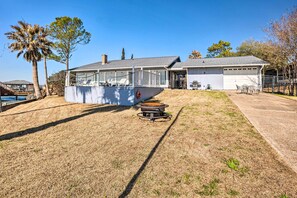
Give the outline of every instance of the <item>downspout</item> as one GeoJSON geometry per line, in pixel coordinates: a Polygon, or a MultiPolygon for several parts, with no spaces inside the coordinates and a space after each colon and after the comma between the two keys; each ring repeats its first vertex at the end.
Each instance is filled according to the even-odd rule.
{"type": "MultiPolygon", "coordinates": [[[[264,67],[264,65],[262,65],[260,69],[260,80],[259,78],[260,85],[260,89],[262,93],[263,88],[262,77],[262,71],[264,67]]],[[[265,83],[265,75],[263,74],[264,77],[263,80],[265,83]]]]}

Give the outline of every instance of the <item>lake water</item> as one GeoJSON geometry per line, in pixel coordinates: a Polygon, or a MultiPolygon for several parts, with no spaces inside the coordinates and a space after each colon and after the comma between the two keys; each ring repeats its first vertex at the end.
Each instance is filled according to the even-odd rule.
{"type": "Polygon", "coordinates": [[[24,96],[18,96],[17,100],[18,99],[17,101],[15,96],[1,96],[2,103],[10,104],[13,103],[26,100],[26,97],[24,96]]]}

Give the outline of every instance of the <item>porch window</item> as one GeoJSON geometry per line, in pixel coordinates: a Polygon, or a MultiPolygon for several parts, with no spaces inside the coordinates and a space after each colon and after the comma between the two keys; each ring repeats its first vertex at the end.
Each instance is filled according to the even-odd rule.
{"type": "Polygon", "coordinates": [[[144,70],[143,73],[143,86],[158,87],[164,85],[166,85],[166,70],[144,70]]]}
{"type": "Polygon", "coordinates": [[[83,73],[76,73],[76,83],[79,85],[87,85],[96,82],[96,73],[94,72],[87,72],[83,73]]]}

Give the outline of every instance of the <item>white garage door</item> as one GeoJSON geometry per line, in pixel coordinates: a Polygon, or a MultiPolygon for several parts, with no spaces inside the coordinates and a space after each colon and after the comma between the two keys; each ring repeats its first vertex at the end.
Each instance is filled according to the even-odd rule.
{"type": "Polygon", "coordinates": [[[259,82],[258,73],[258,68],[256,67],[239,67],[237,68],[233,67],[231,68],[224,68],[224,72],[223,70],[224,76],[224,89],[236,89],[236,85],[240,85],[238,86],[245,85],[252,85],[257,86],[259,82]]]}

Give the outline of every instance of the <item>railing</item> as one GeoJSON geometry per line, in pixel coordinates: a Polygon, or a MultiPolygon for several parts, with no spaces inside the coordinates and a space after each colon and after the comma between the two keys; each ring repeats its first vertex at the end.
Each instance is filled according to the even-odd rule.
{"type": "Polygon", "coordinates": [[[4,89],[2,90],[2,94],[5,94],[5,90],[6,92],[10,92],[14,93],[14,90],[13,89],[9,87],[5,84],[1,82],[0,83],[0,88],[4,89]]]}
{"type": "Polygon", "coordinates": [[[293,95],[297,96],[297,79],[291,78],[287,78],[283,76],[265,76],[262,81],[263,83],[263,90],[264,92],[273,93],[279,93],[289,95],[293,95]]]}
{"type": "Polygon", "coordinates": [[[14,92],[14,90],[13,89],[9,87],[5,84],[1,82],[0,81],[0,86],[5,89],[9,91],[14,92]]]}

